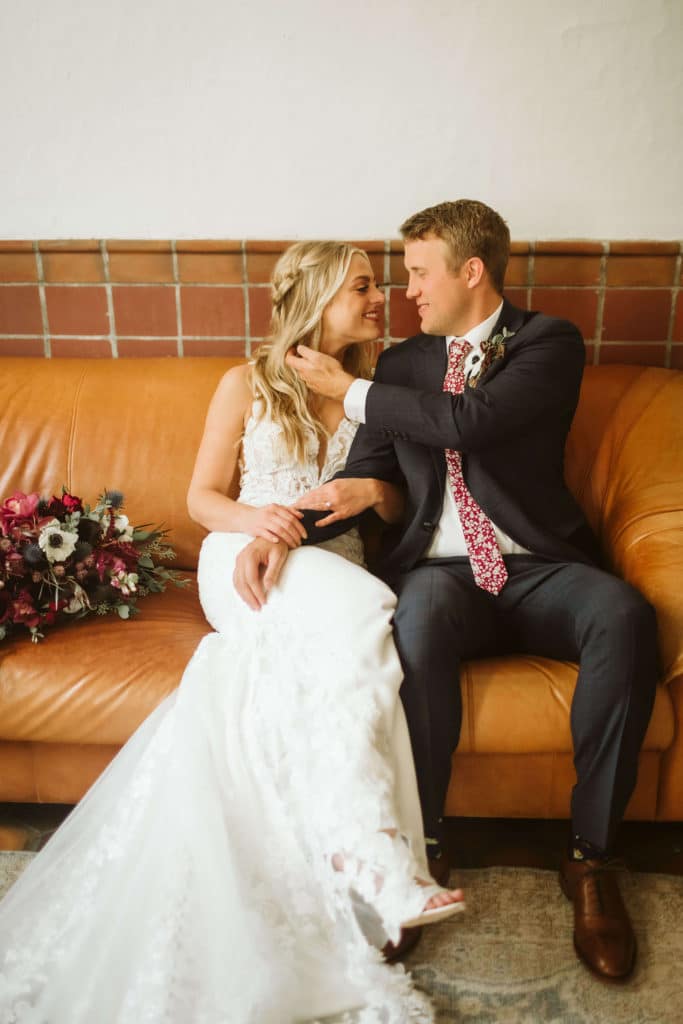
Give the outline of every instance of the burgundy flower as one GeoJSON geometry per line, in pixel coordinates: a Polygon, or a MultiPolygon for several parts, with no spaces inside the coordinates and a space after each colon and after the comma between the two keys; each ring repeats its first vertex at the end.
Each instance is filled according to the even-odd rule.
{"type": "Polygon", "coordinates": [[[62,496],[61,501],[68,513],[82,512],[83,510],[82,500],[78,497],[65,492],[62,496]]]}
{"type": "Polygon", "coordinates": [[[128,542],[117,541],[107,546],[108,550],[112,552],[124,562],[128,571],[134,570],[137,566],[140,555],[140,551],[133,544],[128,542]]]}
{"type": "Polygon", "coordinates": [[[24,589],[20,591],[12,603],[11,615],[13,623],[23,625],[29,627],[39,626],[41,619],[40,612],[33,606],[33,598],[29,591],[24,589]]]}
{"type": "Polygon", "coordinates": [[[62,500],[58,496],[53,496],[47,503],[43,513],[44,516],[60,519],[64,517],[67,510],[62,500]]]}
{"type": "MultiPolygon", "coordinates": [[[[108,549],[106,550],[100,550],[95,553],[95,567],[100,581],[104,581],[105,577],[111,572],[126,565],[119,559],[108,549]]],[[[87,564],[87,558],[84,563],[87,564]]]]}
{"type": "Polygon", "coordinates": [[[35,514],[40,500],[37,493],[26,494],[18,491],[6,499],[0,508],[0,525],[4,534],[8,535],[12,527],[31,520],[35,514]]]}
{"type": "Polygon", "coordinates": [[[5,557],[5,567],[6,571],[9,576],[22,576],[25,570],[24,558],[19,552],[11,551],[5,557]]]}

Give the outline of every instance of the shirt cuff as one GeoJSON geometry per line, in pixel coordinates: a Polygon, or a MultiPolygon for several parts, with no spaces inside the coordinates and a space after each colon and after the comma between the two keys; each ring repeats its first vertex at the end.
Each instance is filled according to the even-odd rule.
{"type": "Polygon", "coordinates": [[[371,381],[363,379],[356,379],[350,386],[344,399],[344,408],[347,418],[352,421],[361,423],[365,423],[365,410],[367,394],[372,385],[371,381]]]}

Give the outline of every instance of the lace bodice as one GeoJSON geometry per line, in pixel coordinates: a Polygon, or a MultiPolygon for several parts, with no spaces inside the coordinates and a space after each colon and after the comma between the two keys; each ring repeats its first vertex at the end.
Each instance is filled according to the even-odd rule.
{"type": "MultiPolygon", "coordinates": [[[[245,430],[240,461],[241,485],[238,500],[250,505],[261,506],[272,503],[291,505],[303,494],[325,482],[344,467],[357,425],[344,417],[337,429],[329,439],[322,469],[318,468],[319,438],[311,433],[307,445],[305,461],[299,461],[286,450],[282,435],[282,428],[262,413],[262,402],[255,400],[245,430]]],[[[354,529],[319,546],[337,553],[360,565],[364,564],[362,543],[358,531],[354,529]]]]}

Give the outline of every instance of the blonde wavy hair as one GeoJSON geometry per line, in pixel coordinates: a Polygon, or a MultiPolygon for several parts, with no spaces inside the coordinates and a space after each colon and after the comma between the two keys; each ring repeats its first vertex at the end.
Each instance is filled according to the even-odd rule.
{"type": "MultiPolygon", "coordinates": [[[[252,381],[255,397],[260,398],[264,406],[263,413],[280,425],[287,450],[298,459],[305,459],[306,443],[311,431],[321,439],[329,434],[308,406],[309,390],[296,372],[287,366],[284,356],[299,342],[319,351],[322,332],[322,317],[325,308],[339,290],[345,280],[353,254],[367,255],[362,250],[344,242],[328,241],[302,241],[294,244],[284,252],[275,267],[272,279],[272,308],[270,337],[259,348],[252,367],[252,381]]],[[[370,343],[350,345],[343,357],[343,367],[354,376],[369,378],[371,373],[373,349],[370,343]]]]}

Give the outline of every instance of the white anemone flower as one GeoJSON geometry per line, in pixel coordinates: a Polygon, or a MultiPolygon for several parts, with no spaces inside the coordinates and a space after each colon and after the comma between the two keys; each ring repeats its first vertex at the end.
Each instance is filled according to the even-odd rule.
{"type": "Polygon", "coordinates": [[[116,517],[114,523],[115,527],[119,532],[119,540],[126,542],[129,542],[133,540],[133,528],[130,524],[127,515],[121,514],[116,517]]]}
{"type": "Polygon", "coordinates": [[[73,552],[78,540],[77,534],[62,529],[59,520],[53,519],[41,528],[38,543],[50,563],[65,561],[73,552]]]}

